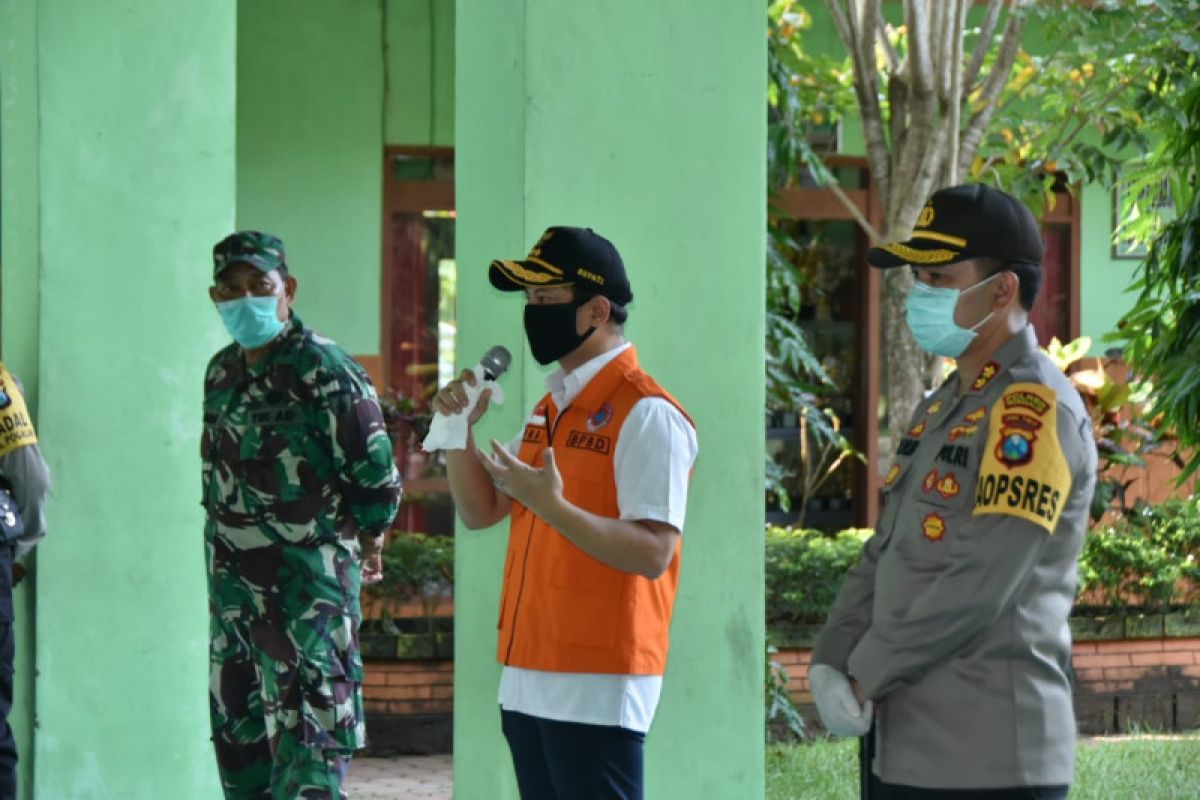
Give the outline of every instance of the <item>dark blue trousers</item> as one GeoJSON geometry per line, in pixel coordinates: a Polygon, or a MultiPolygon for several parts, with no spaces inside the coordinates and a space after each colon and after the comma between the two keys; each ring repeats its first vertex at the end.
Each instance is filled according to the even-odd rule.
{"type": "Polygon", "coordinates": [[[1069,786],[1025,787],[994,789],[928,789],[880,782],[876,779],[870,800],[1066,800],[1069,786]]]}
{"type": "Polygon", "coordinates": [[[14,548],[10,545],[0,545],[0,800],[15,800],[17,793],[17,753],[15,740],[8,719],[13,704],[14,640],[13,632],[12,567],[14,548]]]}
{"type": "Polygon", "coordinates": [[[522,800],[643,800],[643,758],[644,734],[622,728],[549,720],[502,709],[502,729],[510,748],[522,800]]]}

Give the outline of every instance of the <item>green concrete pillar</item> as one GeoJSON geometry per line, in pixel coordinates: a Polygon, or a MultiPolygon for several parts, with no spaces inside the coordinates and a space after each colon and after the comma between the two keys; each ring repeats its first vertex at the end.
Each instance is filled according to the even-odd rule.
{"type": "MultiPolygon", "coordinates": [[[[26,398],[36,426],[40,421],[37,407],[38,323],[38,191],[37,23],[36,5],[22,0],[0,0],[0,358],[25,382],[26,398]]],[[[31,797],[34,691],[34,576],[14,591],[14,631],[16,643],[13,708],[9,718],[21,757],[18,767],[21,800],[31,797]]]]}
{"type": "Polygon", "coordinates": [[[57,800],[209,800],[220,795],[209,738],[207,691],[207,617],[198,446],[203,371],[208,356],[226,340],[205,293],[211,277],[211,247],[235,222],[235,3],[198,3],[187,0],[114,0],[102,4],[41,0],[38,9],[40,226],[40,435],[55,478],[49,537],[39,552],[37,595],[37,729],[34,763],[36,797],[57,800]]]}
{"type": "MultiPolygon", "coordinates": [[[[662,704],[648,740],[647,792],[650,797],[755,798],[763,793],[763,382],[765,173],[765,30],[761,5],[720,0],[623,0],[583,5],[545,0],[498,0],[488,3],[458,3],[456,110],[460,363],[471,364],[486,347],[499,341],[521,355],[506,383],[509,401],[482,426],[483,436],[509,437],[542,390],[544,372],[528,354],[522,336],[520,299],[491,290],[485,278],[490,257],[521,255],[550,224],[590,225],[616,243],[625,258],[636,297],[627,329],[647,369],[677,395],[699,423],[700,448],[684,540],[682,575],[662,704]]],[[[455,795],[467,799],[516,798],[508,753],[499,729],[495,625],[506,530],[459,534],[456,586],[455,795]]]]}

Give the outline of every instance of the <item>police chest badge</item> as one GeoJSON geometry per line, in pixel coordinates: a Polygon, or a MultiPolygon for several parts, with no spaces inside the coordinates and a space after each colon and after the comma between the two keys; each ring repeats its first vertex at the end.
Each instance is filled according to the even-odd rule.
{"type": "Polygon", "coordinates": [[[925,538],[931,541],[940,541],[945,535],[947,527],[944,519],[940,514],[934,513],[929,513],[924,518],[922,524],[922,531],[925,538]]]}
{"type": "Polygon", "coordinates": [[[1060,517],[1071,486],[1071,475],[1058,437],[1056,392],[1041,384],[1012,384],[993,407],[976,496],[974,515],[1001,514],[1023,518],[1053,533],[1060,517]]]}

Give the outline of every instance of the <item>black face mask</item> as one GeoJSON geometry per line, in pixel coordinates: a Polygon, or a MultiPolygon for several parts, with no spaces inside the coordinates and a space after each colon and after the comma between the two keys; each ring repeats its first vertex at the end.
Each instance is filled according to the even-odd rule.
{"type": "Polygon", "coordinates": [[[581,335],[576,330],[577,309],[588,300],[580,301],[572,301],[567,303],[548,305],[526,304],[524,314],[524,325],[534,359],[544,366],[560,359],[575,350],[595,332],[594,326],[581,335]]]}

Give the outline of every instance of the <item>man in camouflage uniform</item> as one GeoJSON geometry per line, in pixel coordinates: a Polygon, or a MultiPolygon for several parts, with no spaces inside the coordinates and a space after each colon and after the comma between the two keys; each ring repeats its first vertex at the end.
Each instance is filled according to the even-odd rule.
{"type": "Polygon", "coordinates": [[[205,374],[202,449],[203,498],[211,616],[210,695],[214,746],[226,798],[345,798],[344,779],[353,751],[366,745],[361,686],[363,667],[358,645],[360,583],[378,577],[380,546],[400,501],[400,482],[379,404],[366,373],[338,345],[307,328],[291,310],[297,284],[287,269],[281,240],[250,230],[233,234],[214,247],[214,284],[209,294],[235,342],[214,355],[205,374]]]}

